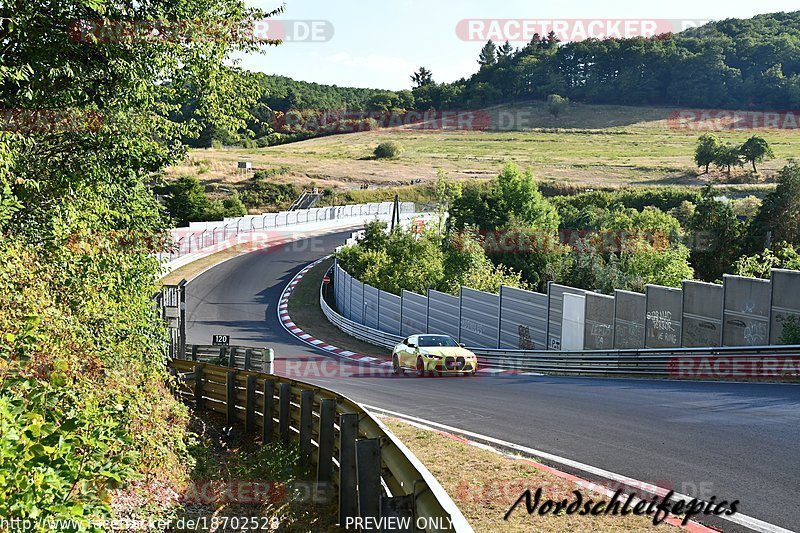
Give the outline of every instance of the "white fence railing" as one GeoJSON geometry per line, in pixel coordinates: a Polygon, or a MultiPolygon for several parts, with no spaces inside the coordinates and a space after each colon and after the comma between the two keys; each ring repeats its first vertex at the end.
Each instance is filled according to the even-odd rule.
{"type": "MultiPolygon", "coordinates": [[[[324,228],[342,222],[390,217],[393,209],[393,202],[384,202],[316,208],[246,216],[208,222],[191,222],[188,228],[179,228],[172,230],[173,249],[169,252],[159,254],[159,259],[171,263],[192,254],[199,254],[224,248],[237,241],[241,235],[254,234],[258,232],[324,228]]],[[[400,215],[415,213],[415,205],[411,202],[402,202],[400,206],[400,215]]]]}

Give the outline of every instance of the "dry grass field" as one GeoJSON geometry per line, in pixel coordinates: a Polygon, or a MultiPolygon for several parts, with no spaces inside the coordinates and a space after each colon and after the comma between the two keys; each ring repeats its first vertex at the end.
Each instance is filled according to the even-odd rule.
{"type": "MultiPolygon", "coordinates": [[[[251,161],[255,169],[287,168],[288,172],[273,180],[343,189],[357,188],[365,182],[373,186],[405,186],[412,180],[434,180],[439,168],[455,179],[487,179],[495,176],[505,162],[514,162],[524,168],[530,168],[541,182],[569,183],[589,187],[622,187],[640,185],[703,185],[710,176],[699,175],[692,160],[696,141],[702,131],[675,128],[668,119],[673,109],[572,104],[560,118],[551,117],[540,102],[532,105],[497,108],[488,111],[495,126],[513,124],[523,131],[460,131],[452,130],[422,131],[418,129],[398,128],[325,137],[285,145],[253,149],[234,148],[193,150],[185,163],[168,169],[168,178],[186,174],[194,175],[211,188],[234,186],[243,179],[236,167],[238,161],[251,161]],[[404,149],[403,155],[393,160],[376,160],[371,157],[376,144],[388,140],[397,141],[404,149]]],[[[767,180],[791,158],[800,155],[800,130],[769,130],[757,132],[771,142],[776,158],[760,165],[761,181],[767,180]]],[[[755,132],[750,130],[718,132],[723,142],[740,143],[755,132]]],[[[737,182],[755,180],[746,169],[738,171],[737,182]]],[[[728,179],[726,174],[715,170],[710,177],[721,181],[728,179]]]]}

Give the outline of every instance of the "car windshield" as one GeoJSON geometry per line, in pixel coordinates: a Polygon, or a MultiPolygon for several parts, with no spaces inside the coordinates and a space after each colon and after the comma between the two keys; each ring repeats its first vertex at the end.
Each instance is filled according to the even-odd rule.
{"type": "Polygon", "coordinates": [[[419,336],[419,347],[456,347],[459,345],[451,337],[444,335],[428,335],[424,336],[419,336]]]}

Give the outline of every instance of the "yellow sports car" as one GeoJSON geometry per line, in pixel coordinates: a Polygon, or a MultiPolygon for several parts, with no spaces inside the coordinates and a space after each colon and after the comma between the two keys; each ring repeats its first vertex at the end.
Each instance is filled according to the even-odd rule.
{"type": "Polygon", "coordinates": [[[415,371],[420,378],[427,375],[436,376],[447,374],[458,374],[475,375],[477,368],[477,359],[474,353],[470,352],[448,335],[429,335],[412,335],[394,347],[392,357],[393,372],[401,376],[406,370],[415,371]]]}

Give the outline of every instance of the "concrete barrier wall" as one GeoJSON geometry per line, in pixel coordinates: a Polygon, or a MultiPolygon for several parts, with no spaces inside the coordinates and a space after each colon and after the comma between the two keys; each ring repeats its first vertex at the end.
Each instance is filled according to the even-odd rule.
{"type": "Polygon", "coordinates": [[[403,336],[408,336],[427,333],[428,299],[427,297],[408,291],[402,290],[402,320],[401,331],[403,336]]]}
{"type": "Polygon", "coordinates": [[[460,301],[459,297],[429,289],[428,294],[428,333],[449,335],[458,341],[459,337],[460,309],[460,301]]]}
{"type": "Polygon", "coordinates": [[[533,292],[511,287],[501,286],[500,322],[500,349],[545,350],[547,345],[547,318],[548,296],[545,294],[533,292]]]}
{"type": "Polygon", "coordinates": [[[396,335],[405,336],[422,333],[447,334],[473,348],[524,350],[574,350],[696,348],[723,346],[761,346],[780,343],[784,320],[792,315],[800,316],[800,271],[773,270],[773,281],[725,275],[723,286],[693,281],[684,281],[681,289],[651,285],[647,286],[645,295],[617,289],[613,297],[551,283],[549,295],[503,286],[499,295],[463,287],[459,297],[429,289],[427,297],[404,290],[402,297],[380,291],[353,278],[336,264],[333,287],[339,313],[350,320],[396,335]]]}
{"type": "Polygon", "coordinates": [[[646,296],[643,294],[619,290],[615,290],[615,310],[614,349],[639,349],[644,348],[646,304],[646,296]]]}
{"type": "Polygon", "coordinates": [[[363,315],[364,309],[364,303],[363,296],[364,284],[354,278],[351,283],[351,320],[352,320],[360,324],[364,324],[364,319],[363,315]]]}
{"type": "Polygon", "coordinates": [[[499,311],[500,299],[499,295],[475,290],[462,286],[460,296],[460,341],[468,346],[493,349],[498,347],[499,323],[499,311]]]}
{"type": "Polygon", "coordinates": [[[584,349],[585,311],[585,296],[567,293],[563,293],[563,306],[561,336],[561,349],[565,351],[579,351],[584,349]]]}
{"type": "Polygon", "coordinates": [[[615,301],[614,297],[597,293],[587,292],[585,296],[585,316],[584,339],[584,349],[589,350],[597,350],[612,349],[614,344],[614,329],[615,301]]]}
{"type": "Polygon", "coordinates": [[[583,296],[587,291],[570,287],[560,285],[550,282],[548,286],[548,345],[547,349],[561,350],[562,336],[563,294],[570,294],[583,296]]]}
{"type": "Polygon", "coordinates": [[[363,324],[374,329],[379,329],[379,310],[378,308],[380,291],[376,288],[368,284],[364,284],[364,319],[363,324]]]}
{"type": "Polygon", "coordinates": [[[380,291],[379,296],[379,330],[396,335],[401,335],[401,297],[384,291],[380,291]]]}
{"type": "Polygon", "coordinates": [[[683,304],[682,309],[682,346],[687,347],[716,347],[721,346],[722,338],[723,297],[723,286],[719,285],[694,281],[684,281],[682,287],[683,304]]]}
{"type": "Polygon", "coordinates": [[[793,316],[800,318],[800,272],[780,269],[772,269],[772,292],[770,338],[770,344],[782,344],[783,324],[788,317],[793,316]]]}
{"type": "Polygon", "coordinates": [[[723,341],[723,346],[762,346],[769,344],[770,312],[772,293],[770,280],[724,275],[723,341]]]}
{"type": "Polygon", "coordinates": [[[681,289],[652,285],[646,285],[646,309],[645,348],[681,348],[682,314],[682,308],[683,298],[681,289]]]}

